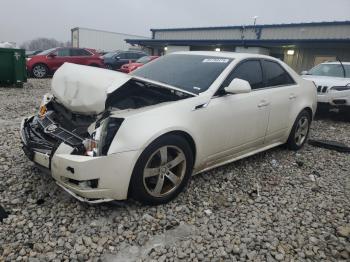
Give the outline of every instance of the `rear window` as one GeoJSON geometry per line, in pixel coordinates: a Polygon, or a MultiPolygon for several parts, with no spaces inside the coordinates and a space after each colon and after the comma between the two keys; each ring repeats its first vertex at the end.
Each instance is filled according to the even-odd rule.
{"type": "Polygon", "coordinates": [[[88,51],[84,49],[71,49],[71,56],[91,56],[92,54],[88,51]]]}
{"type": "Polygon", "coordinates": [[[284,85],[290,85],[295,83],[291,76],[285,71],[283,67],[276,62],[264,60],[263,63],[263,68],[265,73],[266,79],[266,86],[269,87],[284,85]]]}
{"type": "Polygon", "coordinates": [[[151,63],[149,63],[135,71],[131,74],[153,80],[174,86],[187,91],[198,94],[207,90],[210,86],[218,77],[228,65],[232,62],[232,58],[199,55],[170,54],[157,59],[151,63]]]}

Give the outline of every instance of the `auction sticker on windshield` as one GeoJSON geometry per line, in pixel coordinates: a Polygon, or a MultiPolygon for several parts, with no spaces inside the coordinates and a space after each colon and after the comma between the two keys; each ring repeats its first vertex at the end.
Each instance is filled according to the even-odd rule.
{"type": "Polygon", "coordinates": [[[209,59],[207,58],[205,59],[201,62],[206,63],[228,63],[229,61],[229,59],[217,59],[211,58],[209,59]]]}

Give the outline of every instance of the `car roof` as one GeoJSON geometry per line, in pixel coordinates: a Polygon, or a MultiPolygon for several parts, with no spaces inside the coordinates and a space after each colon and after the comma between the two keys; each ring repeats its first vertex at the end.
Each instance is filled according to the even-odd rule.
{"type": "Polygon", "coordinates": [[[213,51],[182,51],[178,52],[175,52],[171,54],[176,54],[195,55],[199,55],[208,56],[219,57],[237,59],[254,58],[269,59],[278,61],[282,61],[280,60],[270,56],[258,54],[250,53],[241,53],[233,52],[219,51],[221,52],[213,51]]]}

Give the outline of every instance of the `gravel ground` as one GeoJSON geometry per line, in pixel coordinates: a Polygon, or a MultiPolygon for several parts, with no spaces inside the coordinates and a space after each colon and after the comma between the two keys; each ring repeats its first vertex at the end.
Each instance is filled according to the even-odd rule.
{"type": "MultiPolygon", "coordinates": [[[[49,90],[50,80],[30,80],[23,89],[0,88],[0,185],[0,203],[11,215],[0,224],[0,261],[153,261],[249,261],[349,261],[350,249],[350,158],[347,154],[306,145],[304,149],[296,153],[280,147],[213,170],[194,177],[186,192],[167,205],[155,207],[142,206],[132,201],[123,201],[100,205],[90,205],[78,202],[58,187],[51,178],[38,170],[22,153],[19,136],[19,124],[22,117],[37,111],[42,95],[49,90]]],[[[345,142],[350,145],[350,120],[332,113],[328,116],[322,116],[313,123],[311,137],[316,138],[326,138],[345,142]]]]}

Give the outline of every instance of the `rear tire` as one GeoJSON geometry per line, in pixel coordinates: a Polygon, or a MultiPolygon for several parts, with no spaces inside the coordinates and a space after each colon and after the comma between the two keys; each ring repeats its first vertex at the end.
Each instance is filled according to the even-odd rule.
{"type": "Polygon", "coordinates": [[[311,114],[306,110],[303,110],[297,117],[293,126],[287,142],[288,143],[286,143],[289,149],[293,150],[297,150],[301,149],[307,140],[310,128],[310,126],[312,118],[311,114]]]}
{"type": "Polygon", "coordinates": [[[130,184],[130,196],[134,199],[144,204],[155,205],[164,204],[175,198],[184,189],[188,182],[192,173],[193,163],[193,153],[187,141],[183,137],[175,135],[164,135],[153,142],[142,152],[134,168],[130,184]]]}
{"type": "Polygon", "coordinates": [[[33,66],[32,71],[32,73],[31,71],[33,77],[41,79],[42,78],[43,78],[47,77],[48,73],[49,73],[49,71],[48,67],[44,64],[37,64],[33,66]]]}

